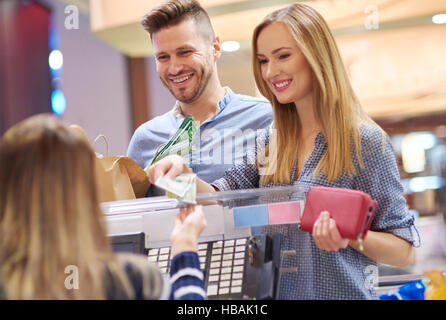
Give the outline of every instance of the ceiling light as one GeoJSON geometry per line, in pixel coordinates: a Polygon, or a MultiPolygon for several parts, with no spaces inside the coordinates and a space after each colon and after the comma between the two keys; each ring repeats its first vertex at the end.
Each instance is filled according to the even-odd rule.
{"type": "Polygon", "coordinates": [[[240,49],[240,43],[237,41],[223,41],[221,45],[221,49],[226,52],[234,52],[240,49]]]}
{"type": "Polygon", "coordinates": [[[52,50],[49,56],[49,64],[50,68],[54,70],[58,70],[62,68],[63,64],[63,54],[58,50],[52,50]]]}
{"type": "Polygon", "coordinates": [[[437,176],[427,176],[425,177],[417,177],[410,179],[409,186],[411,192],[423,192],[428,189],[438,189],[444,186],[445,184],[445,179],[442,178],[437,176]]]}
{"type": "Polygon", "coordinates": [[[437,14],[432,17],[432,22],[436,24],[445,24],[446,22],[446,14],[437,14]]]}
{"type": "Polygon", "coordinates": [[[62,115],[64,112],[66,108],[66,102],[65,97],[62,91],[58,89],[56,90],[54,90],[51,96],[52,109],[54,113],[58,115],[62,115]]]}

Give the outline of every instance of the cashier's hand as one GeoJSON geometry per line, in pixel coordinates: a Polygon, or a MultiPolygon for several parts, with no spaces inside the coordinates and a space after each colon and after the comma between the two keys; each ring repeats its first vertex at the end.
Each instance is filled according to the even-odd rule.
{"type": "Polygon", "coordinates": [[[339,249],[343,249],[347,247],[349,243],[349,239],[342,238],[337,227],[335,220],[330,218],[329,212],[323,211],[318,218],[314,224],[312,232],[313,238],[318,248],[322,250],[329,251],[338,251],[339,249]]]}
{"type": "Polygon", "coordinates": [[[179,175],[185,173],[192,173],[192,171],[186,164],[183,158],[177,155],[170,155],[158,161],[148,168],[147,173],[148,178],[151,184],[155,183],[160,176],[165,176],[173,180],[179,175]]]}
{"type": "Polygon", "coordinates": [[[207,225],[206,219],[201,206],[189,205],[185,208],[181,207],[179,212],[176,216],[173,230],[170,237],[172,248],[172,257],[181,252],[190,251],[198,252],[198,238],[207,225]]]}

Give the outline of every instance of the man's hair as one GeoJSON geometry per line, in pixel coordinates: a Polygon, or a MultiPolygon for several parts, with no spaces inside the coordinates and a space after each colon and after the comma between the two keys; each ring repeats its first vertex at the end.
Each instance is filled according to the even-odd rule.
{"type": "Polygon", "coordinates": [[[214,31],[209,16],[197,0],[170,0],[151,10],[148,14],[143,17],[141,22],[145,30],[149,32],[150,36],[164,28],[176,25],[188,19],[192,19],[196,24],[200,26],[199,30],[203,33],[204,36],[212,40],[214,36],[214,31]]]}

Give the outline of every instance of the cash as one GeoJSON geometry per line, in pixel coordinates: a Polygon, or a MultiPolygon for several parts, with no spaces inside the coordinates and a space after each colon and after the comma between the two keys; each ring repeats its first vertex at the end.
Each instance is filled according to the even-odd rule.
{"type": "Polygon", "coordinates": [[[145,169],[147,172],[148,167],[168,155],[175,154],[182,156],[184,156],[192,152],[191,143],[194,135],[196,131],[196,124],[194,119],[191,115],[187,115],[183,121],[178,129],[169,141],[157,151],[151,163],[145,169]]]}
{"type": "Polygon", "coordinates": [[[196,174],[189,173],[187,174],[182,174],[176,177],[175,180],[170,179],[164,176],[159,177],[155,183],[155,185],[165,190],[168,197],[174,198],[186,203],[196,204],[196,174]]]}
{"type": "MultiPolygon", "coordinates": [[[[168,142],[158,149],[152,161],[144,170],[147,172],[149,167],[156,162],[168,155],[175,154],[182,156],[192,153],[192,145],[191,147],[192,140],[196,131],[196,124],[194,119],[191,115],[187,115],[176,132],[168,142]]],[[[166,191],[166,196],[178,199],[186,203],[196,204],[196,174],[183,174],[172,180],[164,176],[159,178],[154,184],[166,191]]]]}

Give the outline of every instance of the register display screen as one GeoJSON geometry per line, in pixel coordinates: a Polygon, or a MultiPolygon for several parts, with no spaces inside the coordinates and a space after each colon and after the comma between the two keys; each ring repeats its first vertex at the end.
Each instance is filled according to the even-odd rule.
{"type": "Polygon", "coordinates": [[[136,234],[130,234],[122,235],[110,236],[110,242],[113,252],[125,252],[141,254],[145,253],[145,233],[138,233],[136,234]]]}

